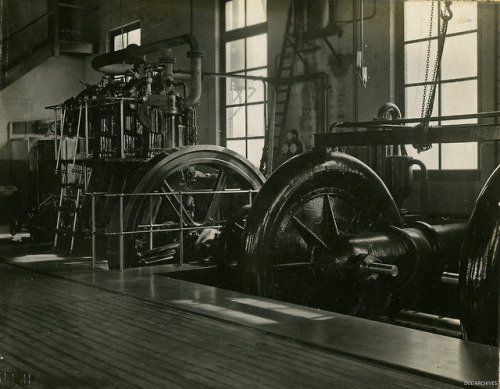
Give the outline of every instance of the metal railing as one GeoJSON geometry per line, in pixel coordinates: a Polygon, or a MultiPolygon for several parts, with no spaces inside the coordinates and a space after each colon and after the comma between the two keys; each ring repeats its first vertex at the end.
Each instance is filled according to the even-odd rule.
{"type": "Polygon", "coordinates": [[[41,20],[45,18],[47,18],[53,14],[53,11],[47,11],[29,22],[20,28],[12,32],[8,35],[2,38],[1,42],[3,47],[4,43],[23,32],[41,20]]]}
{"type": "Polygon", "coordinates": [[[187,231],[193,231],[205,229],[221,229],[223,225],[220,220],[216,223],[210,224],[199,223],[194,222],[190,225],[186,223],[186,210],[183,202],[184,196],[201,195],[220,195],[225,196],[247,194],[248,198],[248,204],[252,204],[254,195],[259,191],[252,189],[246,190],[237,189],[233,190],[180,191],[165,193],[161,192],[143,193],[118,193],[94,192],[86,194],[91,197],[91,223],[92,245],[92,268],[95,269],[97,258],[97,235],[108,236],[118,236],[119,270],[124,270],[125,260],[125,236],[136,234],[149,234],[149,249],[154,249],[154,234],[161,232],[179,232],[179,264],[184,265],[184,233],[187,231]],[[149,223],[136,225],[132,230],[125,230],[124,198],[138,196],[149,198],[149,223]],[[118,227],[118,231],[108,231],[107,229],[97,228],[96,213],[96,204],[98,198],[111,198],[113,197],[118,198],[119,216],[118,227]],[[180,207],[175,211],[179,213],[178,227],[171,227],[172,219],[167,223],[155,223],[153,219],[153,214],[152,210],[155,197],[164,197],[167,196],[173,196],[177,198],[180,207]]]}

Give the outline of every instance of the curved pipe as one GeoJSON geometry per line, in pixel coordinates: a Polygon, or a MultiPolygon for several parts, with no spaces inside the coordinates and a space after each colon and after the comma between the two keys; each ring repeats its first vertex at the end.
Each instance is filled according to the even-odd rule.
{"type": "Polygon", "coordinates": [[[164,50],[170,48],[187,44],[189,45],[190,51],[186,54],[191,60],[191,93],[184,99],[183,106],[185,108],[193,107],[197,104],[201,96],[202,88],[202,71],[201,60],[204,56],[204,52],[201,51],[197,40],[191,33],[169,38],[144,45],[139,48],[139,52],[143,55],[149,53],[164,50]]]}
{"type": "Polygon", "coordinates": [[[185,34],[176,36],[153,42],[140,46],[140,53],[143,55],[148,53],[155,52],[165,49],[181,46],[185,44],[189,45],[190,52],[201,52],[197,39],[191,34],[185,34]]]}
{"type": "Polygon", "coordinates": [[[184,108],[188,108],[194,106],[199,100],[201,96],[202,84],[201,58],[204,56],[204,52],[200,50],[197,39],[191,34],[186,34],[169,38],[140,46],[132,44],[124,49],[114,52],[103,54],[96,57],[92,61],[92,67],[96,70],[104,73],[117,75],[123,74],[131,68],[144,62],[143,56],[148,53],[160,51],[164,52],[167,49],[185,44],[189,45],[190,50],[187,55],[191,60],[191,93],[184,101],[184,108]]]}
{"type": "Polygon", "coordinates": [[[92,69],[106,74],[117,75],[123,74],[131,68],[137,65],[144,63],[144,60],[139,52],[140,46],[135,44],[131,44],[124,49],[113,52],[111,52],[94,57],[91,62],[92,69]]]}
{"type": "MultiPolygon", "coordinates": [[[[391,102],[387,102],[379,108],[375,121],[380,120],[397,120],[402,118],[402,114],[398,106],[391,102]]],[[[393,152],[392,150],[392,155],[399,155],[398,145],[392,145],[393,152]]],[[[401,151],[401,155],[407,155],[405,145],[401,144],[399,147],[401,151]]]]}
{"type": "Polygon", "coordinates": [[[416,165],[420,167],[421,173],[420,181],[421,185],[421,217],[425,220],[427,216],[427,191],[428,173],[427,169],[425,165],[422,161],[415,159],[411,159],[409,162],[410,166],[412,165],[416,165]]]}
{"type": "Polygon", "coordinates": [[[402,116],[401,112],[398,106],[393,103],[389,102],[387,102],[379,108],[376,119],[400,119],[402,116]],[[387,116],[390,114],[390,117],[387,116]]]}
{"type": "Polygon", "coordinates": [[[183,101],[184,108],[192,107],[197,104],[201,96],[202,88],[202,74],[201,59],[205,54],[202,52],[189,52],[187,56],[191,58],[191,92],[189,96],[183,101]]]}

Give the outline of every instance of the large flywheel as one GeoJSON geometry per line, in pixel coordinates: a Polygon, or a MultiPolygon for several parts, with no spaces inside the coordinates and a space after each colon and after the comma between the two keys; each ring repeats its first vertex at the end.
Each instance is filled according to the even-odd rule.
{"type": "Polygon", "coordinates": [[[378,275],[363,273],[363,264],[369,264],[371,257],[375,262],[380,248],[389,250],[378,242],[374,232],[386,228],[401,228],[401,220],[396,205],[384,184],[370,168],[358,160],[343,153],[318,151],[301,155],[290,160],[273,173],[259,193],[249,213],[243,234],[244,256],[240,264],[247,291],[268,297],[311,306],[318,306],[340,312],[365,316],[381,315],[389,307],[393,289],[400,287],[404,277],[404,265],[399,264],[401,273],[398,277],[390,276],[383,284],[377,282],[378,275]],[[366,300],[377,300],[376,305],[366,300]]]}
{"type": "MultiPolygon", "coordinates": [[[[181,254],[188,261],[199,253],[194,252],[203,249],[203,242],[209,242],[217,232],[217,228],[245,205],[250,203],[250,190],[259,190],[265,179],[254,165],[235,152],[218,146],[190,146],[174,151],[158,162],[145,174],[133,191],[136,195],[129,197],[125,202],[123,213],[123,221],[124,231],[133,232],[125,235],[122,255],[125,267],[137,266],[154,263],[170,259],[177,260],[181,254]],[[159,193],[159,195],[147,196],[146,193],[159,193]]],[[[109,264],[110,268],[118,268],[120,254],[117,239],[111,239],[109,264]]],[[[116,208],[111,224],[111,229],[115,231],[119,228],[119,207],[116,208]]]]}
{"type": "Polygon", "coordinates": [[[500,243],[500,167],[497,167],[486,183],[477,200],[474,210],[468,223],[466,233],[463,241],[460,259],[460,277],[459,281],[461,302],[461,322],[464,338],[473,341],[493,345],[499,347],[499,320],[498,303],[499,299],[500,243]]]}

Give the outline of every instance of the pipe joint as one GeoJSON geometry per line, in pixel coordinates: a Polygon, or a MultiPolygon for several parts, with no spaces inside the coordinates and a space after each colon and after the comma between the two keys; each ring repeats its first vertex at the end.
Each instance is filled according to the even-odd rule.
{"type": "Polygon", "coordinates": [[[187,52],[187,57],[190,58],[203,58],[205,56],[205,52],[203,51],[191,51],[187,52]]]}

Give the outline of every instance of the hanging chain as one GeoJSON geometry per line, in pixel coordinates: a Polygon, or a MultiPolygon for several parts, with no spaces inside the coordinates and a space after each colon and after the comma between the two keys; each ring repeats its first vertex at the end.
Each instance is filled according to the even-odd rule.
{"type": "MultiPolygon", "coordinates": [[[[448,24],[448,22],[451,18],[451,9],[450,11],[450,15],[445,14],[448,8],[449,10],[449,4],[443,13],[440,9],[441,17],[443,21],[439,35],[438,44],[442,46],[440,49],[438,46],[438,52],[434,66],[433,75],[430,94],[428,99],[425,113],[425,117],[429,118],[432,112],[432,108],[431,104],[434,99],[435,90],[437,85],[438,74],[438,70],[440,66],[444,46],[444,42],[448,24]]],[[[430,47],[430,40],[429,45],[430,47]]]]}
{"type": "Polygon", "coordinates": [[[421,114],[421,118],[424,118],[426,113],[426,104],[427,90],[428,84],[427,86],[428,78],[430,61],[431,45],[432,32],[433,28],[434,6],[434,1],[432,1],[431,4],[430,21],[429,34],[427,50],[426,63],[423,94],[421,114]]]}
{"type": "Polygon", "coordinates": [[[422,106],[422,122],[416,126],[416,136],[417,140],[413,145],[419,153],[428,150],[433,147],[427,140],[428,127],[432,113],[434,103],[439,71],[443,52],[448,23],[453,15],[450,8],[451,4],[451,1],[446,1],[444,13],[440,8],[440,16],[443,21],[438,37],[438,50],[434,67],[432,80],[429,87],[431,87],[428,99],[427,98],[428,74],[430,58],[430,54],[432,30],[434,9],[434,2],[432,2],[430,24],[430,31],[428,45],[426,67],[425,79],[422,106]]]}

